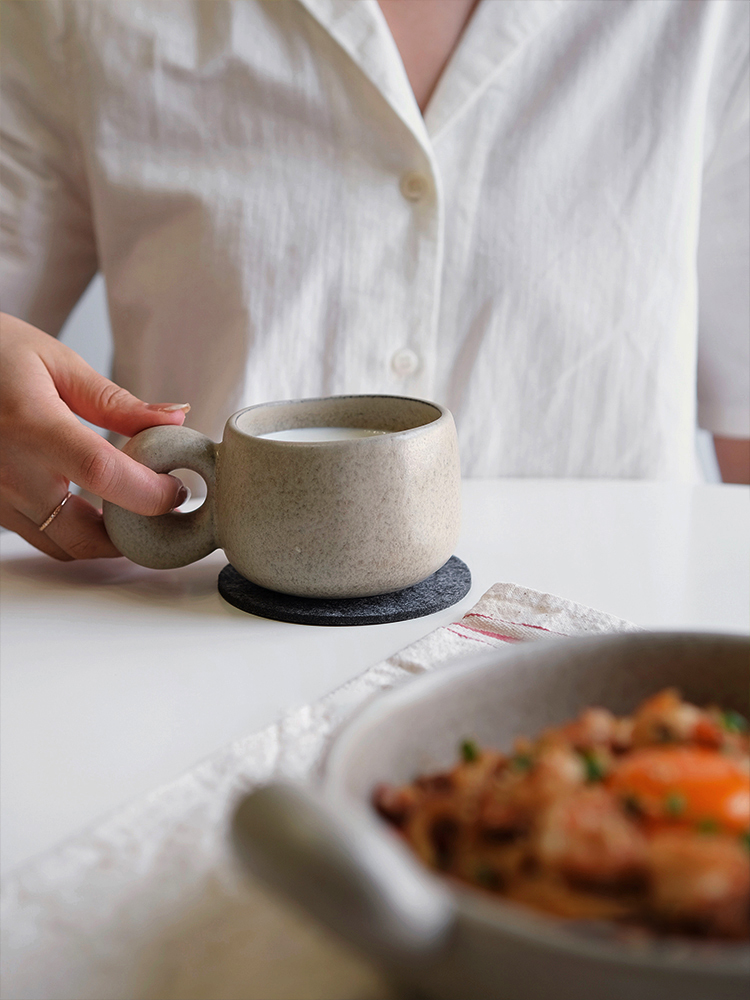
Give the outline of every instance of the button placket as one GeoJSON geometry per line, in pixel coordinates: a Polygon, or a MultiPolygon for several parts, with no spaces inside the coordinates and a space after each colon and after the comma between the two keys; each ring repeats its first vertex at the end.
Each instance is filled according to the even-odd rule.
{"type": "Polygon", "coordinates": [[[439,179],[430,164],[426,170],[412,169],[401,174],[398,183],[402,197],[413,204],[422,203],[412,218],[412,225],[416,227],[418,234],[416,243],[418,256],[415,268],[411,293],[411,318],[406,331],[405,343],[397,347],[386,361],[392,377],[399,383],[401,390],[429,397],[433,389],[436,361],[432,354],[436,343],[441,279],[443,226],[439,179]]]}

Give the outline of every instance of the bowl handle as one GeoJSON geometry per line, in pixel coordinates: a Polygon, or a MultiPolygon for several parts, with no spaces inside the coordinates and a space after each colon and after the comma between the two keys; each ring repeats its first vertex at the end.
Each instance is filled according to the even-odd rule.
{"type": "Polygon", "coordinates": [[[386,959],[411,962],[421,957],[432,959],[445,944],[453,922],[454,908],[451,894],[436,882],[388,831],[378,831],[364,815],[338,813],[312,793],[300,787],[275,782],[243,798],[235,812],[232,824],[232,836],[237,854],[255,874],[303,906],[342,937],[363,950],[386,959]]]}

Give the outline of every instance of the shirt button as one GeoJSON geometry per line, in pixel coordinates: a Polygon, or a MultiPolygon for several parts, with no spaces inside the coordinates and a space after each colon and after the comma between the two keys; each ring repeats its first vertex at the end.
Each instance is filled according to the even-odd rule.
{"type": "Polygon", "coordinates": [[[408,348],[402,348],[395,352],[391,359],[391,367],[395,374],[400,377],[405,377],[414,374],[417,370],[419,366],[419,357],[414,351],[408,348]]]}
{"type": "Polygon", "coordinates": [[[424,174],[417,172],[408,172],[402,175],[400,182],[400,190],[402,194],[407,200],[415,202],[422,200],[428,193],[430,185],[428,178],[424,174]]]}

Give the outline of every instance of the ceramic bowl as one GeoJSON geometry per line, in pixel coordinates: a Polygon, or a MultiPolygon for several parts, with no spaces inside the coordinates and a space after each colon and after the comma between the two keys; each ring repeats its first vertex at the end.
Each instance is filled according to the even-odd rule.
{"type": "Polygon", "coordinates": [[[488,652],[423,676],[373,700],[344,728],[331,747],[318,791],[272,784],[243,800],[234,817],[233,834],[238,853],[253,870],[299,901],[362,952],[387,966],[395,978],[431,997],[491,1000],[746,1000],[750,978],[750,947],[744,944],[692,941],[685,938],[623,937],[614,925],[585,926],[552,918],[457,885],[423,868],[371,807],[372,790],[380,782],[405,783],[417,775],[454,764],[459,742],[466,737],[501,750],[509,749],[516,735],[533,735],[573,717],[585,706],[602,704],[618,714],[628,714],[646,697],[670,685],[678,688],[687,700],[748,712],[750,642],[744,637],[685,633],[633,633],[525,644],[488,652]]]}

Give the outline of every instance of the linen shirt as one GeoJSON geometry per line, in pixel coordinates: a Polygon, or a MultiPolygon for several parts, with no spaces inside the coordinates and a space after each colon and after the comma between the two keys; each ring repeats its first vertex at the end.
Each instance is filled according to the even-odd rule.
{"type": "Polygon", "coordinates": [[[147,401],[191,401],[190,424],[218,439],[226,417],[241,406],[272,399],[373,392],[430,398],[448,406],[456,417],[464,475],[693,478],[695,423],[730,437],[750,435],[748,372],[748,4],[743,0],[484,0],[477,6],[422,116],[385,20],[375,0],[279,0],[275,2],[75,2],[3,3],[2,232],[1,307],[55,335],[98,268],[104,273],[114,340],[114,380],[147,401]]]}

